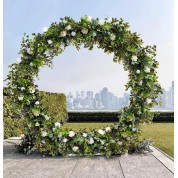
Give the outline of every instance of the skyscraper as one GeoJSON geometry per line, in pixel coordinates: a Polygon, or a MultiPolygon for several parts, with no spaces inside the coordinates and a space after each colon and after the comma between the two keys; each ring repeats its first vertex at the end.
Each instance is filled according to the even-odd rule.
{"type": "Polygon", "coordinates": [[[103,106],[107,108],[108,106],[108,89],[106,87],[102,89],[104,90],[101,91],[101,100],[103,104],[103,106]]]}
{"type": "Polygon", "coordinates": [[[174,107],[174,81],[172,81],[171,92],[171,106],[174,107]]]}

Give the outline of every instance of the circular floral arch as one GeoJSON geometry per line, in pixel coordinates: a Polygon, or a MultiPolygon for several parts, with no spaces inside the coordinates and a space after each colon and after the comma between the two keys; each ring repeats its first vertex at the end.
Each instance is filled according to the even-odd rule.
{"type": "Polygon", "coordinates": [[[8,87],[11,92],[11,96],[16,106],[20,108],[23,117],[28,118],[25,127],[25,135],[22,142],[19,146],[20,150],[28,154],[35,150],[38,150],[43,153],[51,155],[67,155],[71,154],[82,155],[92,155],[99,153],[109,156],[113,154],[124,154],[136,150],[141,142],[139,136],[141,132],[140,127],[141,123],[147,122],[153,119],[149,109],[156,103],[156,99],[161,89],[157,79],[156,70],[158,63],[155,59],[156,53],[156,46],[144,46],[142,41],[137,33],[132,33],[129,29],[129,24],[120,19],[112,18],[98,19],[93,19],[89,16],[83,16],[79,22],[74,21],[72,18],[68,17],[61,18],[61,22],[57,23],[52,23],[49,28],[43,28],[43,33],[32,34],[32,38],[25,34],[22,40],[21,48],[20,52],[21,56],[14,64],[10,65],[11,70],[8,75],[8,87]],[[42,102],[37,85],[34,84],[34,77],[38,77],[39,68],[46,65],[51,66],[53,57],[58,55],[63,52],[65,48],[70,45],[74,45],[79,51],[81,45],[90,50],[96,45],[107,53],[114,53],[113,62],[123,62],[124,69],[128,71],[129,80],[126,85],[126,90],[130,89],[130,105],[120,110],[121,114],[118,119],[118,123],[114,124],[110,127],[102,128],[98,130],[95,129],[87,132],[83,129],[76,133],[71,129],[66,129],[59,122],[53,123],[51,118],[42,106],[42,102]]]}

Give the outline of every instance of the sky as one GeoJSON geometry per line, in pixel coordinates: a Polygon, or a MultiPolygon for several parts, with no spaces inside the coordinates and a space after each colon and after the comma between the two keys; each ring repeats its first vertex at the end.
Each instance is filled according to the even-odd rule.
{"type": "MultiPolygon", "coordinates": [[[[61,17],[70,16],[77,21],[79,20],[81,16],[88,15],[92,16],[94,18],[100,18],[102,19],[106,17],[123,18],[125,22],[129,22],[131,31],[136,32],[140,35],[146,45],[157,45],[157,59],[160,65],[158,71],[159,81],[163,88],[169,89],[169,87],[174,79],[173,42],[173,0],[146,0],[142,1],[138,0],[86,0],[31,0],[4,0],[3,25],[3,56],[4,80],[9,72],[8,65],[14,63],[19,56],[18,53],[20,49],[21,40],[24,32],[28,34],[37,33],[41,33],[43,27],[48,27],[53,22],[59,22],[61,17]]],[[[54,65],[53,69],[46,67],[40,69],[39,80],[34,82],[39,85],[39,90],[64,93],[79,91],[83,90],[86,91],[90,90],[96,92],[100,91],[105,86],[117,96],[121,96],[126,91],[124,86],[128,81],[127,72],[123,70],[123,65],[112,62],[113,54],[107,55],[100,49],[95,48],[91,51],[81,47],[81,51],[77,51],[74,47],[67,47],[63,53],[52,60],[54,65]]]]}

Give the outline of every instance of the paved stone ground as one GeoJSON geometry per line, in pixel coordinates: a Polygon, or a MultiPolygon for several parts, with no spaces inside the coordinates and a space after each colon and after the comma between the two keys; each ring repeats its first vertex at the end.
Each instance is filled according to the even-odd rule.
{"type": "Polygon", "coordinates": [[[95,156],[90,158],[82,157],[72,157],[68,158],[60,157],[49,157],[43,158],[38,154],[29,155],[25,155],[17,153],[16,149],[9,143],[4,141],[4,157],[3,164],[4,178],[172,178],[174,177],[173,173],[160,162],[153,154],[149,153],[145,155],[137,155],[139,154],[128,155],[127,157],[121,156],[115,156],[108,159],[102,156],[95,156]]]}

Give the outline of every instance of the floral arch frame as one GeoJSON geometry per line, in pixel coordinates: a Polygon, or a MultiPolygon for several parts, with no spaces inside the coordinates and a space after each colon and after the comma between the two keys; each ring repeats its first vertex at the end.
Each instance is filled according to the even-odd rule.
{"type": "Polygon", "coordinates": [[[43,33],[32,34],[32,38],[25,34],[22,40],[20,53],[21,57],[17,59],[16,63],[10,65],[11,70],[8,75],[8,87],[14,102],[20,109],[23,117],[28,118],[25,127],[25,135],[22,142],[18,147],[21,151],[28,154],[36,150],[48,155],[62,155],[66,156],[71,154],[80,155],[93,155],[99,153],[109,156],[115,154],[125,154],[136,150],[142,141],[139,137],[140,133],[140,124],[151,121],[152,117],[150,109],[156,103],[156,99],[161,89],[156,73],[156,68],[158,68],[158,63],[155,59],[156,53],[156,46],[144,46],[142,41],[137,33],[132,33],[129,29],[129,24],[120,19],[112,18],[98,19],[93,19],[89,16],[83,16],[79,22],[74,21],[71,17],[67,17],[61,18],[61,22],[57,23],[52,23],[49,28],[43,28],[43,33]],[[120,110],[121,114],[117,123],[112,126],[87,132],[83,129],[76,133],[71,129],[64,128],[59,122],[53,123],[47,112],[42,106],[38,88],[34,83],[34,77],[38,77],[39,68],[45,65],[51,66],[53,57],[63,52],[64,48],[70,45],[74,45],[78,50],[82,44],[91,51],[94,45],[108,53],[114,53],[114,62],[122,62],[125,70],[129,71],[129,80],[126,85],[126,90],[130,88],[131,92],[130,105],[120,110]]]}

